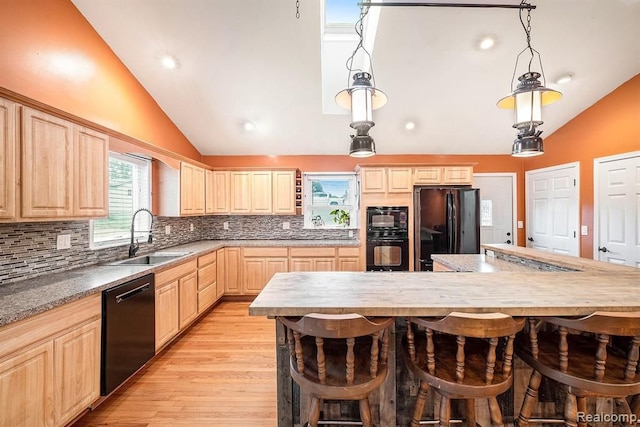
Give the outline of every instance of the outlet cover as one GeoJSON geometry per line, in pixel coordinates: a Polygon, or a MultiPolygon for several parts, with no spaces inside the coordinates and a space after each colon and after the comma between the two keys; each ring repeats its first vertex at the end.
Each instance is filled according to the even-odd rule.
{"type": "Polygon", "coordinates": [[[165,228],[165,233],[166,235],[170,235],[171,233],[171,227],[170,225],[166,225],[165,228]]]}
{"type": "Polygon", "coordinates": [[[348,235],[350,238],[354,237],[354,233],[353,230],[349,230],[348,235]]]}
{"type": "Polygon", "coordinates": [[[190,225],[190,231],[193,232],[194,230],[194,225],[192,222],[190,225]]]}
{"type": "Polygon", "coordinates": [[[223,229],[225,230],[229,230],[229,223],[230,222],[226,221],[224,222],[223,223],[223,229]]]}
{"type": "Polygon", "coordinates": [[[286,230],[290,229],[290,223],[286,221],[282,223],[282,229],[286,230]]]}
{"type": "Polygon", "coordinates": [[[68,233],[64,235],[58,235],[57,238],[57,242],[56,249],[60,250],[61,249],[68,249],[71,247],[70,238],[71,237],[68,233]]]}

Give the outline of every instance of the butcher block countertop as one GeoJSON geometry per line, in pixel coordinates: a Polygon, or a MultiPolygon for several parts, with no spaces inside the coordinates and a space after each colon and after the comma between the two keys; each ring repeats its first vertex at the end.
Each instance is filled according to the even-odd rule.
{"type": "Polygon", "coordinates": [[[249,307],[249,315],[276,316],[298,316],[314,312],[330,314],[355,312],[367,316],[444,316],[454,311],[471,312],[498,312],[518,316],[563,316],[591,314],[595,311],[640,311],[640,269],[579,258],[564,256],[508,245],[485,245],[485,249],[512,256],[513,263],[473,254],[474,260],[498,267],[495,272],[484,274],[473,272],[436,273],[432,272],[333,272],[277,273],[249,307]],[[531,260],[573,271],[550,271],[517,264],[521,260],[531,260]]]}

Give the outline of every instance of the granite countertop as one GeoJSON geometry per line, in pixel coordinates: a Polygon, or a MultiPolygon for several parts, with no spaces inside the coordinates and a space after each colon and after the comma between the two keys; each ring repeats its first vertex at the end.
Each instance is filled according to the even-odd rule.
{"type": "Polygon", "coordinates": [[[154,253],[190,252],[187,255],[158,265],[107,265],[103,263],[53,274],[48,274],[5,285],[0,285],[0,327],[81,298],[110,288],[145,275],[159,271],[198,257],[198,256],[224,247],[273,247],[360,246],[360,241],[353,239],[347,240],[207,240],[190,243],[154,251],[154,253]]]}
{"type": "Polygon", "coordinates": [[[434,254],[430,257],[435,261],[457,272],[480,272],[484,273],[507,272],[524,272],[539,271],[522,264],[502,260],[482,254],[434,254]]]}

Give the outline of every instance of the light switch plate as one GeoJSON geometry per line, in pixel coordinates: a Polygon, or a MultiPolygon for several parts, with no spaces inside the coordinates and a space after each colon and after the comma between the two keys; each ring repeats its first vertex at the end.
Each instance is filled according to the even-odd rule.
{"type": "Polygon", "coordinates": [[[518,229],[522,229],[523,227],[523,221],[517,221],[517,227],[518,229]]]}
{"type": "Polygon", "coordinates": [[[165,228],[165,233],[166,235],[170,235],[171,233],[171,227],[170,225],[166,225],[165,228]]]}
{"type": "Polygon", "coordinates": [[[290,228],[290,223],[286,221],[282,223],[282,229],[287,230],[290,228]]]}
{"type": "Polygon", "coordinates": [[[588,234],[588,226],[584,225],[582,225],[581,228],[581,235],[583,236],[587,236],[588,234]]]}
{"type": "Polygon", "coordinates": [[[229,230],[229,223],[230,222],[226,221],[224,222],[223,223],[223,229],[225,230],[229,230]]]}
{"type": "Polygon", "coordinates": [[[56,249],[60,250],[61,249],[68,249],[71,247],[70,238],[71,236],[68,234],[60,234],[62,235],[57,235],[57,242],[56,249]]]}

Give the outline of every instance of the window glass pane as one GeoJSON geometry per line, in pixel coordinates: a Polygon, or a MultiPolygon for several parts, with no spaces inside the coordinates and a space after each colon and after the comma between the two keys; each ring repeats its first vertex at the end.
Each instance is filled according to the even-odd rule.
{"type": "Polygon", "coordinates": [[[481,200],[481,226],[492,226],[493,224],[492,215],[493,217],[492,206],[492,200],[481,200]]]}
{"type": "MultiPolygon", "coordinates": [[[[108,218],[91,221],[91,247],[97,247],[128,243],[130,238],[131,217],[136,210],[142,208],[150,208],[150,164],[149,160],[111,153],[109,161],[109,214],[108,218]]],[[[137,215],[135,229],[146,231],[142,233],[136,232],[136,237],[142,240],[147,239],[151,223],[151,217],[147,215],[137,215]]]]}

